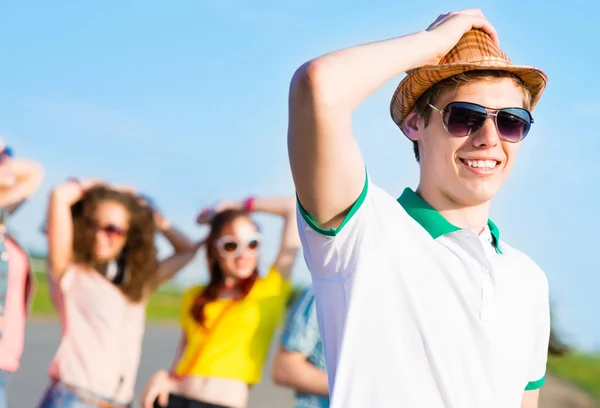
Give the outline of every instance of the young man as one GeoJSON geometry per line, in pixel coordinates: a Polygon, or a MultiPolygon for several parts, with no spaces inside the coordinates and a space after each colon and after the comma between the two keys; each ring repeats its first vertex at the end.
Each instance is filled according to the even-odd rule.
{"type": "Polygon", "coordinates": [[[499,229],[488,218],[491,201],[506,179],[533,120],[529,113],[545,88],[546,74],[535,68],[514,66],[498,47],[497,33],[479,9],[441,15],[428,29],[399,38],[353,47],[324,55],[301,66],[291,84],[288,146],[292,171],[299,201],[299,225],[306,261],[311,272],[332,397],[331,408],[398,407],[457,408],[536,408],[539,390],[544,381],[550,324],[547,277],[530,258],[500,240],[499,229]],[[352,111],[382,84],[403,72],[407,72],[391,102],[392,118],[414,145],[420,165],[420,181],[416,191],[406,188],[398,200],[376,186],[370,179],[351,128],[352,111]]]}
{"type": "Polygon", "coordinates": [[[328,383],[323,348],[320,337],[314,300],[314,293],[312,288],[307,288],[298,298],[288,315],[281,339],[281,346],[274,360],[272,368],[272,376],[275,383],[281,386],[290,387],[296,391],[296,408],[329,408],[328,383]]]}

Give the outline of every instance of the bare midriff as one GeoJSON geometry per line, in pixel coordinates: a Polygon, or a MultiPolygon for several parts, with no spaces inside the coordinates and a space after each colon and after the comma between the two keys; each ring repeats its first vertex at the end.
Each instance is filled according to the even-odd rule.
{"type": "Polygon", "coordinates": [[[248,403],[249,389],[248,385],[241,380],[213,377],[191,376],[187,376],[177,380],[176,383],[174,393],[184,396],[188,398],[212,404],[221,405],[232,408],[246,408],[248,403]]]}

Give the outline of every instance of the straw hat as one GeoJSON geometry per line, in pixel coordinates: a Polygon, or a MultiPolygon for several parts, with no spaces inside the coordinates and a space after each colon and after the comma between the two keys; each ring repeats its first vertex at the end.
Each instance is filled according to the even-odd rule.
{"type": "Polygon", "coordinates": [[[511,72],[520,77],[528,88],[532,96],[531,109],[536,105],[546,85],[547,75],[540,69],[528,66],[513,65],[507,56],[484,31],[473,29],[465,34],[453,49],[441,59],[437,65],[428,65],[407,71],[407,75],[398,86],[391,100],[390,108],[392,119],[400,127],[418,99],[425,91],[435,84],[454,75],[474,70],[499,70],[511,72]]]}

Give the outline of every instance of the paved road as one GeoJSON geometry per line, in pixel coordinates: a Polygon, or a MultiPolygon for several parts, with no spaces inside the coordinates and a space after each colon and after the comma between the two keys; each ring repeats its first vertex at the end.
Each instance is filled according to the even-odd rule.
{"type": "MultiPolygon", "coordinates": [[[[48,321],[34,320],[29,322],[26,335],[26,344],[21,367],[18,373],[14,378],[9,389],[12,408],[35,408],[41,397],[47,384],[47,368],[58,344],[60,333],[58,323],[52,320],[48,321]]],[[[148,325],[143,346],[143,357],[140,367],[136,391],[140,393],[150,375],[157,369],[168,367],[171,362],[175,346],[179,339],[179,333],[177,327],[170,325],[148,325]]],[[[588,396],[574,389],[571,385],[550,377],[543,389],[540,408],[595,408],[596,406],[588,396]]],[[[274,387],[267,373],[263,378],[263,383],[258,385],[252,392],[249,408],[293,408],[293,397],[291,392],[285,389],[274,387]]],[[[266,370],[270,367],[267,363],[266,370]]]]}
{"type": "MultiPolygon", "coordinates": [[[[48,382],[47,369],[59,343],[60,329],[57,321],[51,320],[45,321],[33,320],[28,323],[26,338],[26,343],[20,370],[12,380],[9,390],[9,397],[13,408],[36,408],[48,382]]],[[[141,392],[147,380],[155,370],[169,366],[177,343],[179,339],[179,332],[175,326],[165,325],[148,325],[143,346],[143,356],[139,372],[136,392],[141,392]]],[[[252,390],[250,408],[293,408],[293,398],[292,393],[284,389],[275,387],[271,384],[269,376],[265,376],[264,382],[252,390]]]]}

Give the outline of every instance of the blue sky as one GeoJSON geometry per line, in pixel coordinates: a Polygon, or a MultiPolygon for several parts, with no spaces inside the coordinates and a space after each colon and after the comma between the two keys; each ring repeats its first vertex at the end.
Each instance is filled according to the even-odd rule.
{"type": "MultiPolygon", "coordinates": [[[[66,2],[58,1],[8,2],[0,14],[0,44],[3,55],[0,79],[0,132],[18,154],[44,163],[47,175],[43,188],[11,221],[22,240],[32,248],[45,249],[44,237],[38,233],[50,187],[70,176],[91,176],[133,184],[156,199],[163,211],[192,236],[200,239],[205,231],[192,224],[196,210],[221,198],[242,198],[249,194],[293,194],[286,149],[288,84],[295,69],[308,59],[334,49],[393,37],[426,28],[440,13],[474,6],[464,1],[274,1],[211,0],[66,2]]],[[[600,264],[596,239],[600,226],[596,213],[600,196],[597,122],[600,115],[600,86],[595,78],[600,61],[597,51],[599,3],[579,1],[576,8],[546,2],[486,1],[481,7],[500,33],[501,46],[514,62],[539,66],[549,74],[549,86],[533,114],[537,122],[523,146],[513,174],[493,205],[492,215],[506,241],[528,253],[547,273],[559,325],[569,341],[585,348],[600,347],[600,264]]],[[[407,185],[416,186],[419,172],[409,144],[391,121],[387,104],[401,75],[372,96],[356,113],[353,125],[374,181],[396,195],[407,185]]],[[[264,267],[274,258],[280,222],[263,216],[257,218],[268,236],[262,261],[264,267]]],[[[204,279],[203,255],[177,278],[183,284],[204,279]]],[[[305,284],[310,280],[302,259],[295,272],[295,281],[305,284]]]]}

